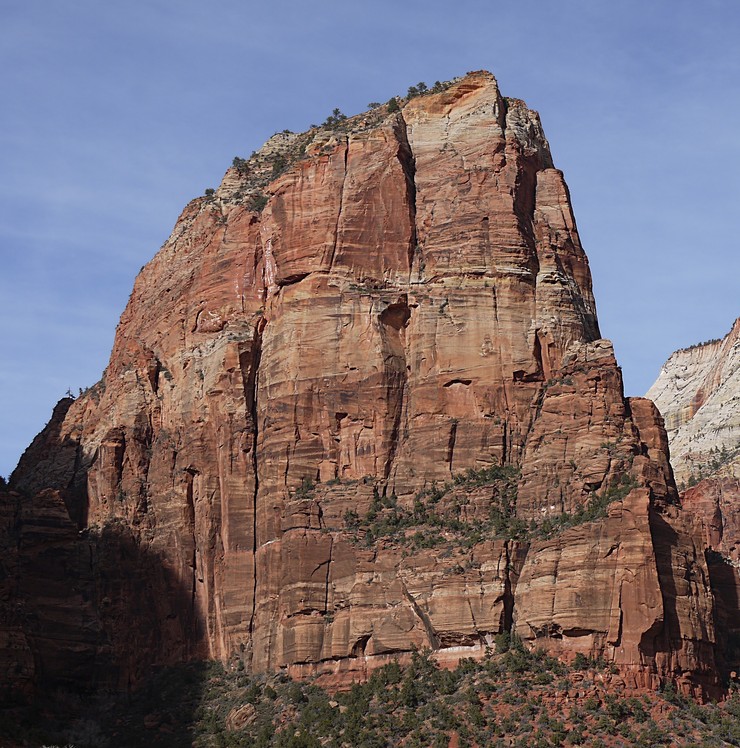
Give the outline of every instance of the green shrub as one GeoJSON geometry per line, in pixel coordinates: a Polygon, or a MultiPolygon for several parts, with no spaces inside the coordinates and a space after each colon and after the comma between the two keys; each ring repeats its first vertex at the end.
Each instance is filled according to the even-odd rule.
{"type": "Polygon", "coordinates": [[[322,125],[322,127],[330,128],[331,129],[335,128],[346,120],[347,116],[342,113],[339,108],[335,108],[330,116],[326,119],[322,125]]]}
{"type": "Polygon", "coordinates": [[[509,631],[503,631],[494,636],[495,650],[498,655],[509,651],[511,644],[511,635],[509,631]]]}
{"type": "Polygon", "coordinates": [[[255,192],[250,197],[247,204],[248,210],[255,212],[261,212],[266,206],[268,202],[268,197],[260,192],[255,192]]]}
{"type": "Polygon", "coordinates": [[[232,162],[232,166],[237,169],[241,173],[247,173],[249,170],[249,163],[247,160],[240,157],[234,157],[232,162]]]}
{"type": "Polygon", "coordinates": [[[296,489],[292,495],[292,498],[297,499],[312,498],[314,495],[316,485],[311,477],[304,477],[301,482],[301,485],[296,489]]]}

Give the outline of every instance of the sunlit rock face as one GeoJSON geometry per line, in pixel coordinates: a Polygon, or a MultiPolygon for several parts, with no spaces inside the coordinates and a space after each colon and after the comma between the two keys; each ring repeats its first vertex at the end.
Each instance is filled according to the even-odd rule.
{"type": "Polygon", "coordinates": [[[725,475],[740,478],[737,467],[740,443],[740,317],[725,337],[676,351],[663,366],[659,376],[645,397],[653,399],[663,415],[670,443],[671,459],[678,484],[694,482],[726,465],[725,475]]]}
{"type": "MultiPolygon", "coordinates": [[[[304,134],[280,133],[248,161],[235,162],[214,194],[189,203],[162,249],[140,273],[119,325],[109,365],[100,383],[73,402],[66,402],[24,456],[11,481],[22,507],[44,489],[50,518],[61,509],[91,555],[88,602],[97,633],[90,645],[110,658],[121,682],[134,682],[150,665],[197,657],[242,660],[253,672],[285,668],[294,675],[320,674],[336,684],[363,676],[375,666],[429,646],[443,662],[483,654],[497,633],[512,628],[527,641],[569,658],[580,652],[613,660],[636,688],[678,675],[684,691],[714,687],[712,603],[702,545],[678,507],[661,419],[648,400],[626,401],[610,342],[600,339],[591,282],[562,174],[554,167],[538,116],[517,99],[502,98],[493,75],[479,71],[390,111],[385,107],[304,134]],[[585,514],[599,500],[604,511],[585,514]],[[94,582],[103,567],[107,585],[94,582]]],[[[16,563],[17,587],[33,606],[33,584],[16,563]]],[[[72,635],[57,640],[59,650],[72,648],[72,635]]],[[[47,659],[47,675],[62,667],[47,659]]]]}

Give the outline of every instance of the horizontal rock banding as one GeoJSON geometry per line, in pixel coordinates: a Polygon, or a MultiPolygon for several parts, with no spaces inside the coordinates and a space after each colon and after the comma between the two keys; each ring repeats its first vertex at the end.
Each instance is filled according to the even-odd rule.
{"type": "MultiPolygon", "coordinates": [[[[120,324],[102,383],[67,406],[23,458],[12,483],[29,492],[53,488],[94,550],[107,532],[127,540],[114,545],[117,622],[127,621],[129,634],[101,611],[99,643],[119,666],[122,680],[135,680],[149,665],[198,656],[243,660],[249,669],[356,675],[376,663],[428,645],[443,659],[484,653],[495,634],[513,627],[525,639],[569,657],[579,652],[610,658],[644,686],[681,672],[686,689],[712,686],[713,629],[691,617],[711,609],[704,565],[678,511],[659,418],[644,403],[624,401],[620,374],[608,341],[600,340],[590,277],[562,174],[554,168],[538,116],[518,100],[502,98],[493,75],[475,72],[436,94],[410,100],[398,113],[379,110],[303,136],[275,136],[262,153],[230,169],[215,194],[189,203],[159,254],[142,270],[120,324]],[[157,609],[133,656],[129,644],[140,627],[125,566],[148,569],[142,558],[161,565],[147,591],[177,602],[157,609]],[[477,480],[495,465],[512,469],[508,479],[477,480]],[[691,566],[695,584],[673,584],[681,563],[691,566]],[[667,527],[681,539],[683,556],[661,541],[667,527]],[[600,512],[583,513],[600,500],[600,512]]],[[[104,599],[97,593],[90,604],[102,611],[104,599]]]]}

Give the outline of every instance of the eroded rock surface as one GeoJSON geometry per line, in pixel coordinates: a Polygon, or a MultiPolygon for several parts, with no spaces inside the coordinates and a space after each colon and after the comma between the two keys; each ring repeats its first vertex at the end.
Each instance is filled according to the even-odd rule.
{"type": "MultiPolygon", "coordinates": [[[[646,395],[655,402],[663,415],[670,443],[671,461],[679,483],[688,484],[716,471],[723,464],[728,464],[740,455],[740,318],[738,318],[729,333],[723,338],[676,351],[663,366],[659,376],[646,395]]],[[[736,477],[740,477],[736,471],[728,471],[736,477]]]]}
{"type": "MultiPolygon", "coordinates": [[[[494,635],[513,626],[523,638],[567,657],[579,652],[610,658],[640,686],[678,675],[686,690],[714,687],[712,605],[705,564],[678,506],[661,421],[648,401],[626,401],[610,343],[600,339],[590,278],[562,174],[554,167],[538,116],[519,100],[502,98],[493,75],[474,72],[440,92],[410,100],[397,114],[380,109],[303,135],[276,135],[256,157],[230,168],[215,195],[190,202],[163,248],[138,276],[102,381],[74,402],[64,402],[11,476],[22,506],[40,507],[39,490],[67,512],[58,522],[83,534],[74,544],[101,552],[107,535],[125,538],[115,556],[119,569],[89,601],[95,644],[130,679],[146,664],[203,656],[244,661],[253,671],[285,669],[295,674],[324,673],[336,683],[419,647],[431,647],[443,661],[485,652],[494,635]],[[504,466],[515,479],[477,480],[494,466],[504,466]],[[607,509],[582,514],[600,501],[607,509]],[[555,534],[552,522],[570,527],[555,534]]],[[[105,565],[94,561],[83,575],[96,576],[105,565]]],[[[74,647],[71,631],[57,647],[74,647]]]]}

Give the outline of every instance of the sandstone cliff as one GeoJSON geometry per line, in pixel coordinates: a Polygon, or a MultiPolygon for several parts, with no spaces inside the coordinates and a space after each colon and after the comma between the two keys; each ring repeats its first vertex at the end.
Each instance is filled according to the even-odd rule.
{"type": "MultiPolygon", "coordinates": [[[[676,351],[663,366],[659,376],[646,395],[656,403],[664,418],[670,444],[671,460],[678,482],[685,483],[716,471],[722,464],[731,465],[739,457],[740,439],[740,318],[738,318],[729,333],[723,338],[676,351]]],[[[740,477],[735,470],[727,469],[726,474],[740,477]]]]}
{"type": "Polygon", "coordinates": [[[740,501],[740,317],[725,337],[675,352],[662,367],[660,374],[647,395],[653,397],[664,416],[670,445],[671,461],[684,490],[681,497],[686,512],[695,517],[694,523],[703,530],[712,589],[714,594],[717,635],[721,642],[722,657],[730,668],[740,669],[740,501]]]}
{"type": "MultiPolygon", "coordinates": [[[[701,535],[680,510],[660,416],[649,401],[625,398],[610,342],[600,339],[589,271],[562,174],[554,167],[538,116],[519,100],[503,98],[492,75],[474,72],[441,91],[405,102],[398,113],[384,107],[301,134],[280,133],[248,161],[235,160],[215,194],[190,202],[161,251],[140,273],[119,326],[109,364],[100,383],[75,401],[64,403],[24,456],[12,477],[16,537],[43,515],[38,541],[20,545],[13,570],[17,598],[34,607],[35,575],[23,570],[23,559],[49,547],[51,533],[71,528],[45,560],[88,555],[84,570],[69,562],[66,575],[82,593],[85,641],[60,628],[54,655],[43,656],[22,622],[7,627],[34,654],[37,674],[60,678],[70,652],[90,653],[92,665],[112,662],[120,684],[133,681],[152,664],[196,657],[242,660],[253,671],[284,669],[298,675],[317,673],[339,682],[426,645],[443,660],[483,653],[496,633],[513,627],[522,638],[568,658],[579,652],[615,661],[629,685],[654,687],[661,678],[675,678],[687,692],[717,687],[713,606],[701,535]]],[[[36,617],[38,634],[55,628],[49,614],[36,617]]],[[[47,599],[51,611],[66,594],[60,590],[47,599]]]]}

